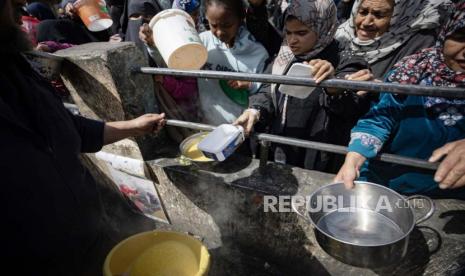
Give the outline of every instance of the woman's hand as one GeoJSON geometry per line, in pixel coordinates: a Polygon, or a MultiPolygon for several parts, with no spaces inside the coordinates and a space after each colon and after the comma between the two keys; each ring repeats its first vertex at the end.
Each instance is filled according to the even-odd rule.
{"type": "Polygon", "coordinates": [[[140,28],[139,32],[139,36],[140,40],[150,47],[155,47],[155,44],[153,38],[153,32],[152,30],[147,23],[144,23],[140,28]]]}
{"type": "Polygon", "coordinates": [[[128,121],[130,127],[133,131],[133,136],[140,136],[152,133],[157,133],[164,126],[166,122],[164,113],[159,114],[146,114],[132,120],[128,121]]]}
{"type": "MultiPolygon", "coordinates": [[[[360,81],[371,81],[382,82],[379,80],[375,79],[373,74],[372,73],[369,69],[364,69],[352,74],[345,75],[345,79],[347,80],[360,81]]],[[[362,96],[368,93],[368,91],[359,91],[358,90],[357,95],[362,96]]]]}
{"type": "Polygon", "coordinates": [[[65,9],[64,7],[65,13],[65,14],[73,18],[77,17],[77,12],[78,8],[82,5],[81,0],[77,0],[76,2],[72,3],[70,3],[66,4],[65,9]]]}
{"type": "Polygon", "coordinates": [[[308,64],[312,66],[312,74],[314,79],[317,84],[324,80],[325,79],[334,75],[335,70],[331,63],[325,60],[317,59],[313,59],[315,60],[311,60],[308,62],[304,62],[304,64],[308,64]]]}
{"type": "Polygon", "coordinates": [[[366,158],[360,154],[355,152],[349,152],[346,156],[345,161],[343,165],[340,169],[333,182],[343,182],[346,188],[350,189],[354,187],[354,180],[360,176],[360,168],[363,164],[365,162],[366,158]]]}
{"type": "Polygon", "coordinates": [[[50,54],[51,50],[50,47],[47,45],[43,43],[41,43],[39,42],[37,46],[35,48],[36,51],[45,52],[49,52],[50,54]]]}
{"type": "Polygon", "coordinates": [[[235,89],[243,89],[250,90],[252,83],[249,81],[244,81],[230,80],[227,82],[229,86],[235,89]]]}
{"type": "Polygon", "coordinates": [[[247,138],[249,136],[252,130],[254,125],[259,119],[259,111],[255,109],[246,109],[233,124],[234,125],[239,125],[243,127],[244,129],[244,134],[247,138]]]}
{"type": "Polygon", "coordinates": [[[119,34],[115,34],[113,35],[109,38],[109,42],[114,43],[122,42],[122,38],[119,34]]]}
{"type": "Polygon", "coordinates": [[[162,129],[166,122],[164,113],[159,114],[146,114],[134,119],[126,121],[109,122],[105,124],[104,133],[104,145],[108,144],[130,137],[134,137],[141,136],[146,134],[155,133],[162,129]]]}
{"type": "Polygon", "coordinates": [[[446,156],[444,160],[441,162],[439,167],[434,176],[434,180],[439,183],[439,187],[442,189],[446,189],[457,188],[465,186],[465,138],[454,142],[448,143],[442,147],[435,150],[429,160],[429,162],[435,162],[439,161],[442,157],[446,156]]]}

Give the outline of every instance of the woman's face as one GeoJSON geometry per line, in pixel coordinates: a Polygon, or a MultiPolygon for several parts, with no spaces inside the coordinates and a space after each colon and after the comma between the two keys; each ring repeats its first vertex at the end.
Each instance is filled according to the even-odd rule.
{"type": "Polygon", "coordinates": [[[461,28],[451,35],[446,38],[444,45],[443,51],[445,62],[449,68],[457,72],[465,72],[465,28],[461,28]]]}
{"type": "Polygon", "coordinates": [[[390,22],[394,8],[394,0],[363,0],[359,7],[358,11],[354,20],[355,28],[357,38],[363,41],[371,40],[382,35],[384,33],[389,30],[390,22]]]}
{"type": "Polygon", "coordinates": [[[301,55],[310,52],[317,43],[318,35],[312,30],[307,26],[297,19],[295,17],[290,19],[286,20],[285,27],[285,31],[287,43],[294,55],[301,55]]]}
{"type": "Polygon", "coordinates": [[[234,44],[235,38],[241,23],[241,20],[232,12],[221,5],[217,5],[213,3],[213,4],[207,6],[206,14],[206,18],[208,19],[211,31],[215,36],[229,47],[232,47],[234,44]]]}

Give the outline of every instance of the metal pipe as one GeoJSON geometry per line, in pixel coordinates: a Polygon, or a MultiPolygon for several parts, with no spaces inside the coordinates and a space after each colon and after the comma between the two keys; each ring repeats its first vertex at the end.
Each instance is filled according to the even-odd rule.
{"type": "Polygon", "coordinates": [[[135,73],[139,73],[159,75],[166,75],[182,77],[209,78],[215,79],[236,80],[252,81],[266,83],[275,83],[305,86],[335,88],[347,89],[357,91],[388,92],[409,95],[442,97],[449,98],[465,98],[465,90],[462,88],[442,87],[415,85],[409,85],[393,83],[372,82],[364,81],[353,81],[338,79],[330,79],[323,81],[317,85],[313,79],[302,77],[293,77],[280,75],[260,74],[229,72],[198,70],[177,70],[164,68],[142,67],[135,67],[131,70],[135,73]]]}
{"type": "Polygon", "coordinates": [[[203,131],[211,131],[215,129],[215,127],[210,125],[198,123],[189,122],[185,121],[170,119],[166,121],[166,125],[180,127],[198,130],[203,131]]]}
{"type": "Polygon", "coordinates": [[[265,168],[269,158],[269,150],[270,142],[262,140],[260,141],[259,142],[260,146],[259,151],[260,149],[260,160],[259,167],[261,168],[265,168]]]}
{"type": "MultiPolygon", "coordinates": [[[[275,143],[289,145],[335,153],[344,155],[348,152],[347,147],[325,143],[303,140],[294,138],[284,137],[276,135],[260,133],[255,133],[254,135],[256,139],[261,142],[265,142],[266,150],[268,150],[268,146],[270,142],[275,143]]],[[[431,170],[437,170],[439,163],[431,163],[421,159],[405,157],[384,153],[373,159],[375,159],[386,162],[431,170]]],[[[169,119],[166,124],[172,126],[182,127],[204,131],[212,131],[215,127],[210,125],[169,119]]],[[[260,160],[263,166],[264,159],[264,154],[260,160]]]]}

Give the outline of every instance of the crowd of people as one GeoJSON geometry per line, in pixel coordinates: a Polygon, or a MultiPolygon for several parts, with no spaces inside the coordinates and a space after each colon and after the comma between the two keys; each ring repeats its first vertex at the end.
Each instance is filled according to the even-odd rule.
{"type": "MultiPolygon", "coordinates": [[[[85,269],[81,265],[84,259],[99,266],[102,258],[87,254],[99,246],[105,230],[101,223],[102,205],[93,180],[79,162],[78,153],[98,151],[104,145],[127,137],[155,132],[164,126],[165,117],[217,125],[225,123],[244,126],[246,136],[257,130],[288,137],[348,146],[349,152],[345,157],[316,150],[273,144],[270,159],[277,162],[337,174],[335,181],[344,182],[347,188],[353,187],[354,180],[361,179],[385,185],[404,194],[424,194],[437,197],[465,198],[465,99],[416,96],[317,87],[307,98],[302,99],[281,93],[280,84],[155,76],[156,95],[164,114],[148,114],[130,121],[104,123],[73,115],[66,111],[54,92],[54,88],[31,68],[21,53],[31,50],[51,52],[90,42],[134,42],[152,66],[166,67],[156,47],[148,22],[157,14],[167,8],[184,9],[192,18],[209,55],[203,70],[286,75],[294,63],[310,64],[309,75],[318,83],[331,78],[444,87],[463,87],[465,93],[465,0],[238,0],[113,0],[105,2],[114,25],[104,31],[90,32],[76,13],[81,0],[52,1],[0,0],[0,32],[5,41],[0,45],[2,61],[0,80],[0,126],[2,134],[0,172],[3,181],[22,184],[13,186],[29,199],[29,204],[6,213],[8,239],[3,242],[13,259],[20,258],[25,249],[35,257],[34,265],[53,275],[73,272],[83,275],[94,275],[93,266],[85,269]],[[441,163],[436,172],[381,162],[374,159],[379,153],[390,153],[441,163]],[[39,243],[26,232],[27,225],[43,225],[34,235],[42,236],[39,243]],[[19,172],[26,160],[37,167],[29,174],[19,172]],[[31,192],[30,186],[38,182],[42,187],[31,192]],[[22,247],[24,237],[30,237],[32,242],[22,247]],[[71,252],[65,262],[61,255],[62,251],[71,252]]],[[[15,204],[9,195],[18,191],[1,193],[5,211],[15,204]]],[[[172,130],[171,136],[179,142],[191,133],[172,130]]]]}

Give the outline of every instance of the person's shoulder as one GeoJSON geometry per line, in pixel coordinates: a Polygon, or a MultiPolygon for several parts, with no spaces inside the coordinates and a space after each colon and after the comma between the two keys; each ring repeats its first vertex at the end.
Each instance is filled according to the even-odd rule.
{"type": "Polygon", "coordinates": [[[425,48],[429,48],[435,45],[435,43],[437,39],[437,34],[435,30],[433,29],[424,29],[426,30],[421,30],[417,32],[413,35],[412,36],[404,47],[404,48],[410,50],[408,51],[412,53],[417,52],[425,48]]]}
{"type": "Polygon", "coordinates": [[[200,39],[205,46],[208,47],[208,45],[212,44],[215,38],[212,32],[210,31],[205,31],[201,33],[200,32],[199,37],[200,39]]]}
{"type": "Polygon", "coordinates": [[[338,43],[334,38],[331,43],[322,50],[315,58],[322,59],[329,61],[336,68],[339,62],[339,47],[338,43]]]}
{"type": "Polygon", "coordinates": [[[213,35],[211,31],[209,30],[205,31],[204,31],[199,34],[199,36],[202,41],[205,40],[213,39],[213,35]]]}
{"type": "Polygon", "coordinates": [[[247,46],[247,51],[252,55],[261,55],[266,56],[267,59],[268,57],[268,53],[266,49],[254,36],[246,27],[247,26],[243,26],[240,31],[240,40],[242,40],[247,46]]]}

